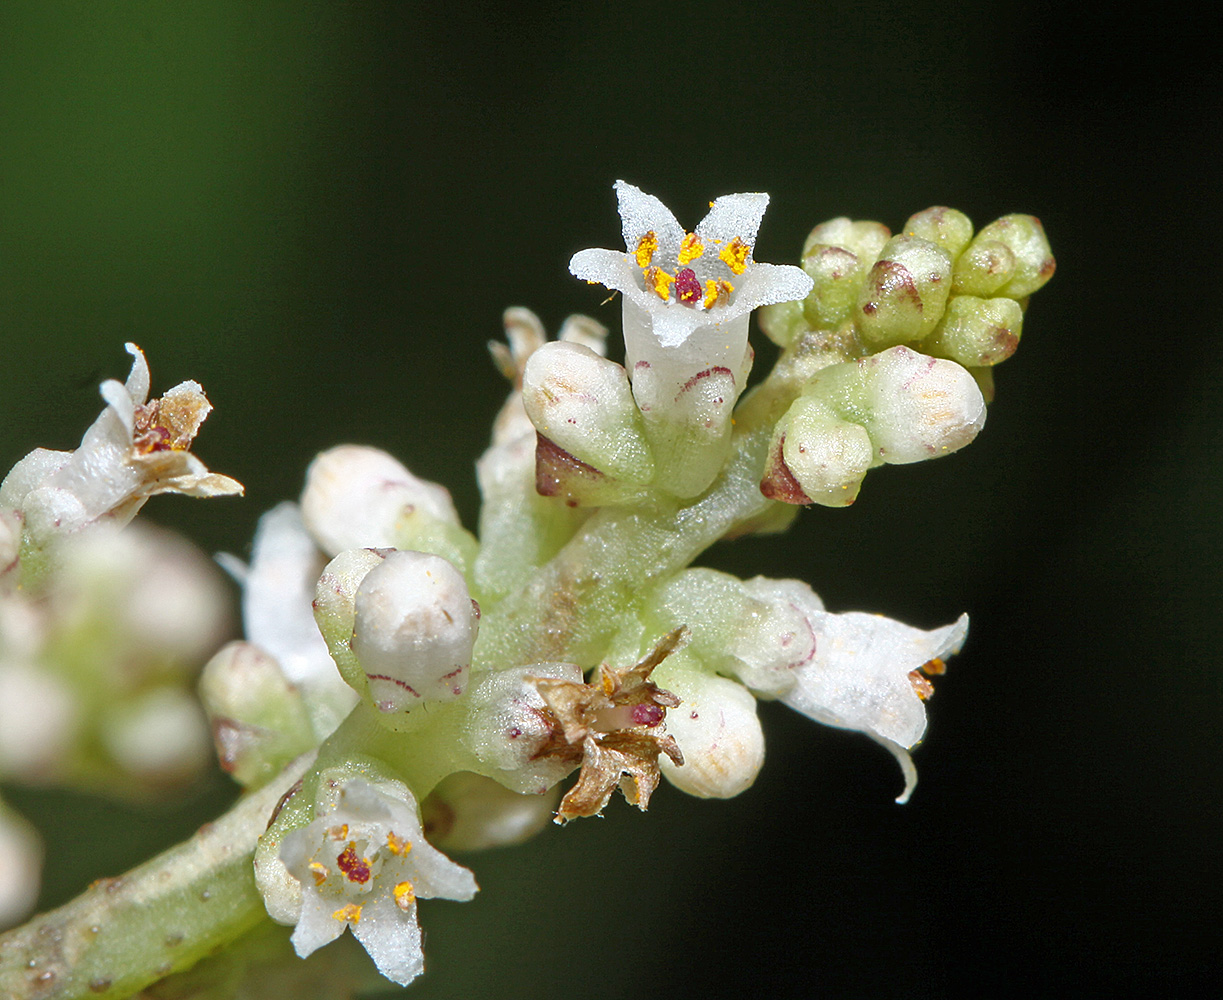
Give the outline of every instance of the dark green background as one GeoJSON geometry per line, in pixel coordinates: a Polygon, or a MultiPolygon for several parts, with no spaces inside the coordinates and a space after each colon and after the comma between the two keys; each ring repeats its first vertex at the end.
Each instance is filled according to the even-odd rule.
{"type": "MultiPolygon", "coordinates": [[[[247,483],[245,501],[154,500],[147,516],[183,529],[207,549],[245,552],[258,514],[297,491],[314,452],[345,440],[380,445],[451,489],[469,525],[477,510],[472,464],[506,388],[483,351],[506,305],[529,305],[553,328],[570,312],[590,311],[616,328],[619,310],[566,272],[574,250],[618,244],[611,182],[621,176],[660,196],[691,226],[716,194],[765,189],[774,197],[757,247],[760,260],[793,261],[810,226],[840,213],[900,226],[911,212],[939,202],[965,209],[979,225],[1012,210],[1041,216],[1060,262],[1056,280],[1032,301],[1021,351],[998,371],[999,394],[980,441],[948,461],[873,472],[854,508],[808,511],[788,536],[717,549],[707,562],[739,573],[802,576],[837,610],[875,609],[929,628],[971,612],[971,640],[939,687],[914,802],[895,807],[900,780],[892,760],[864,739],[814,726],[777,705],[763,710],[771,755],[757,787],[731,803],[701,803],[664,788],[646,818],[615,802],[605,819],[550,832],[525,848],[470,858],[484,890],[472,905],[425,905],[430,971],[413,996],[989,996],[1008,982],[1030,990],[1133,992],[1219,983],[1222,676],[1218,647],[1220,388],[1217,221],[1218,170],[1204,155],[1219,118],[1218,71],[1187,56],[1198,26],[1165,7],[1140,24],[1051,4],[542,4],[512,15],[491,5],[21,2],[0,9],[0,466],[38,445],[71,448],[99,408],[97,381],[126,373],[125,339],[149,352],[156,390],[195,377],[217,407],[196,448],[210,465],[247,483]]],[[[48,904],[145,856],[201,819],[14,792],[14,803],[59,819],[47,872],[48,904]]],[[[224,793],[219,781],[196,805],[213,808],[224,793]]]]}

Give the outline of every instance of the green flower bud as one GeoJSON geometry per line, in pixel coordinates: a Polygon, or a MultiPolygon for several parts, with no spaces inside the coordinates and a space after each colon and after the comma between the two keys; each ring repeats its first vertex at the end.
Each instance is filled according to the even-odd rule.
{"type": "Polygon", "coordinates": [[[1010,280],[1015,272],[1015,256],[1007,245],[995,239],[983,238],[979,235],[955,263],[953,281],[953,293],[981,296],[992,296],[1010,280]]]}
{"type": "Polygon", "coordinates": [[[911,216],[903,228],[904,235],[919,237],[938,244],[950,253],[953,259],[958,258],[973,237],[973,229],[971,221],[964,213],[948,207],[934,206],[911,216]]]}
{"type": "Polygon", "coordinates": [[[561,788],[555,787],[541,795],[519,794],[484,776],[468,772],[458,772],[444,779],[421,803],[424,832],[431,844],[442,851],[477,850],[520,843],[543,831],[553,818],[560,796],[561,788]]]}
{"type": "Polygon", "coordinates": [[[891,234],[887,227],[875,222],[857,222],[841,217],[821,224],[813,229],[804,244],[802,266],[816,284],[802,304],[806,322],[816,329],[835,328],[851,315],[863,282],[891,234]]]}
{"type": "Polygon", "coordinates": [[[925,239],[909,236],[898,236],[889,241],[868,276],[859,296],[856,318],[858,330],[864,342],[876,350],[907,342],[921,340],[933,330],[941,318],[951,287],[952,259],[945,249],[925,239]]]}
{"type": "Polygon", "coordinates": [[[984,228],[977,235],[977,240],[995,240],[1007,246],[1015,257],[1015,268],[1010,280],[997,289],[998,293],[1014,299],[1022,299],[1042,287],[1053,275],[1056,265],[1050,246],[1039,219],[1031,215],[1013,214],[1002,217],[984,228]]]}
{"type": "Polygon", "coordinates": [[[529,417],[539,433],[581,462],[614,479],[637,485],[647,484],[654,476],[654,463],[645,436],[641,418],[625,369],[577,343],[553,342],[542,346],[527,360],[523,377],[523,402],[529,417]]]}
{"type": "Polygon", "coordinates": [[[1018,303],[1008,297],[982,298],[965,295],[952,295],[943,319],[934,333],[921,344],[922,351],[936,357],[949,358],[965,366],[991,366],[1011,357],[1018,345],[1022,327],[1023,313],[1018,303]]]}
{"type": "Polygon", "coordinates": [[[863,478],[872,465],[874,457],[871,438],[863,426],[836,417],[824,400],[803,395],[776,425],[769,463],[761,488],[766,496],[788,503],[817,503],[824,506],[848,506],[856,500],[863,478]]]}
{"type": "Polygon", "coordinates": [[[313,605],[315,620],[344,681],[362,696],[368,696],[368,682],[360,663],[351,647],[355,617],[355,602],[357,590],[365,577],[375,566],[380,565],[392,549],[357,549],[339,553],[325,568],[318,581],[313,605]]]}
{"type": "Polygon", "coordinates": [[[276,660],[257,646],[247,642],[232,642],[219,651],[205,667],[199,683],[199,693],[210,723],[219,762],[244,788],[260,787],[278,774],[290,760],[312,748],[315,743],[308,710],[298,688],[290,683],[276,660]]]}
{"type": "Polygon", "coordinates": [[[764,306],[757,314],[760,328],[771,341],[783,348],[790,346],[809,329],[804,313],[804,304],[800,301],[791,301],[764,306]]]}

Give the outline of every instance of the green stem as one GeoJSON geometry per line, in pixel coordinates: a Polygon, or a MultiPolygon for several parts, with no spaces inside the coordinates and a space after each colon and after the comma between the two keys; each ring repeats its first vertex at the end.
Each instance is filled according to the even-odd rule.
{"type": "Polygon", "coordinates": [[[280,779],[241,799],[225,816],[203,827],[190,839],[120,877],[102,879],[76,899],[0,937],[0,996],[17,1000],[68,1000],[72,998],[125,997],[173,972],[183,970],[267,918],[253,880],[252,859],[256,842],[283,792],[302,776],[312,759],[304,756],[285,770],[280,779]]]}

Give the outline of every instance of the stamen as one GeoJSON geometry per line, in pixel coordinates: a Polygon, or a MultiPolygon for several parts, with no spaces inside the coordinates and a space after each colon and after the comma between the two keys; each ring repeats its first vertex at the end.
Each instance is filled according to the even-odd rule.
{"type": "Polygon", "coordinates": [[[341,841],[347,839],[349,829],[347,824],[342,825],[329,828],[328,835],[332,840],[341,841]]]}
{"type": "Polygon", "coordinates": [[[313,875],[316,885],[321,885],[329,876],[330,872],[325,866],[317,862],[310,862],[309,868],[313,875]]]}
{"type": "Polygon", "coordinates": [[[333,919],[356,925],[361,918],[362,908],[360,905],[350,903],[332,913],[333,919]]]}
{"type": "Polygon", "coordinates": [[[410,851],[412,846],[410,842],[403,838],[398,837],[393,831],[388,831],[387,836],[387,846],[391,853],[397,856],[401,856],[405,855],[410,851]]]}
{"type": "Polygon", "coordinates": [[[675,282],[675,278],[660,268],[650,268],[645,275],[646,282],[663,301],[669,301],[670,295],[670,285],[675,282]]]}
{"type": "Polygon", "coordinates": [[[719,301],[728,302],[730,294],[734,291],[734,287],[730,282],[723,280],[719,281],[707,280],[705,296],[703,304],[705,309],[709,309],[719,301]]]}
{"type": "Polygon", "coordinates": [[[648,267],[658,246],[658,241],[655,232],[651,230],[644,235],[640,240],[637,246],[635,253],[636,260],[639,267],[644,268],[648,267]]]}
{"type": "Polygon", "coordinates": [[[698,258],[704,253],[704,248],[700,241],[699,237],[694,233],[689,233],[683,238],[678,256],[678,262],[681,266],[685,265],[698,258]]]}
{"type": "Polygon", "coordinates": [[[930,681],[917,670],[913,670],[908,675],[909,679],[915,692],[923,702],[928,700],[934,693],[934,688],[930,681]]]}
{"type": "Polygon", "coordinates": [[[720,252],[719,257],[735,275],[743,274],[746,269],[748,257],[752,247],[737,236],[720,252]]]}
{"type": "Polygon", "coordinates": [[[399,883],[394,887],[393,892],[394,898],[397,905],[401,910],[406,912],[414,902],[416,898],[413,883],[406,880],[399,883]]]}

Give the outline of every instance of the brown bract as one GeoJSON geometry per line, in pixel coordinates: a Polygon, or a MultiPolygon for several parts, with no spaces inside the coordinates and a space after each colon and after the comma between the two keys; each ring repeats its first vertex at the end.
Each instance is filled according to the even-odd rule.
{"type": "Polygon", "coordinates": [[[682,627],[666,635],[645,658],[633,666],[620,671],[605,664],[596,669],[589,683],[577,683],[554,678],[538,678],[535,682],[554,732],[540,756],[580,762],[579,778],[560,803],[555,822],[564,823],[574,817],[599,815],[618,785],[627,800],[644,811],[661,778],[658,757],[664,753],[678,766],[684,759],[675,740],[664,731],[665,710],[679,706],[680,698],[649,681],[650,674],[666,657],[688,640],[688,628],[682,627]]]}

